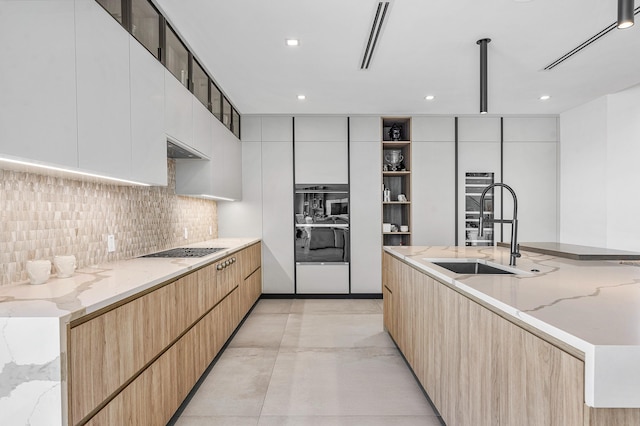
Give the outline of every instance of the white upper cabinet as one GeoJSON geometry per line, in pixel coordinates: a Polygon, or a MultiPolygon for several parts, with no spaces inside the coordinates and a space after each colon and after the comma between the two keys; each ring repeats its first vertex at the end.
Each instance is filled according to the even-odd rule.
{"type": "Polygon", "coordinates": [[[40,1],[0,1],[0,58],[0,94],[0,154],[64,166],[77,167],[76,88],[74,2],[69,0],[44,0],[40,1]]]}
{"type": "Polygon", "coordinates": [[[130,66],[131,100],[132,175],[132,180],[163,186],[167,186],[167,146],[164,128],[164,67],[134,38],[130,36],[130,66]]]}
{"type": "Polygon", "coordinates": [[[213,187],[212,194],[216,196],[236,200],[242,200],[242,144],[222,123],[212,116],[213,140],[213,153],[212,160],[214,172],[213,177],[213,187]]]}
{"type": "Polygon", "coordinates": [[[213,150],[211,159],[195,160],[176,160],[176,193],[181,195],[214,197],[233,200],[241,200],[242,196],[242,144],[224,125],[211,115],[209,124],[212,128],[212,142],[213,150]]]}
{"type": "Polygon", "coordinates": [[[333,183],[348,184],[348,164],[347,117],[295,117],[295,182],[304,184],[333,183]]]}
{"type": "Polygon", "coordinates": [[[76,62],[77,84],[78,136],[78,166],[82,169],[122,178],[130,178],[132,174],[131,139],[130,79],[129,70],[129,35],[95,0],[76,0],[76,62]]]}
{"type": "Polygon", "coordinates": [[[211,158],[213,153],[212,120],[217,120],[195,96],[192,96],[193,112],[193,134],[191,146],[192,148],[201,153],[207,158],[211,158]]]}
{"type": "Polygon", "coordinates": [[[176,79],[170,71],[165,70],[165,132],[169,138],[191,147],[193,136],[193,103],[197,101],[181,82],[176,79]]]}

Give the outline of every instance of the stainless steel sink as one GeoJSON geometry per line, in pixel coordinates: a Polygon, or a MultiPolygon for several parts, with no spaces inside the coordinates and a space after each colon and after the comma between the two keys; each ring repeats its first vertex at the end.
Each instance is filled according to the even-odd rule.
{"type": "Polygon", "coordinates": [[[508,267],[498,264],[494,264],[481,259],[464,259],[454,258],[450,259],[436,258],[426,258],[422,260],[428,261],[438,266],[458,274],[485,275],[514,275],[527,274],[512,267],[508,267]]]}

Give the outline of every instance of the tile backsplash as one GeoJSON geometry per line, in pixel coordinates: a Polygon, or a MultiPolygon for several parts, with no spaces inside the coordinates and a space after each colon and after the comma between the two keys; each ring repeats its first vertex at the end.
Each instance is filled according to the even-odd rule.
{"type": "Polygon", "coordinates": [[[126,259],[177,246],[217,238],[217,205],[215,201],[179,196],[175,194],[175,162],[168,160],[169,185],[165,187],[120,186],[107,183],[83,181],[32,173],[0,169],[0,286],[28,280],[25,265],[27,260],[42,259],[52,260],[55,255],[76,255],[78,268],[105,262],[126,259]],[[107,253],[107,237],[110,233],[115,236],[116,252],[107,253]],[[188,229],[188,239],[184,239],[184,228],[188,229]]]}

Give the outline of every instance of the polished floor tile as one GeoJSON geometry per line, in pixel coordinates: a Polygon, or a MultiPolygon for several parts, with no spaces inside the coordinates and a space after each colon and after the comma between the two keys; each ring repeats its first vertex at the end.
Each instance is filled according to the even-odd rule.
{"type": "Polygon", "coordinates": [[[278,349],[270,348],[227,348],[208,375],[183,412],[181,416],[259,416],[261,411],[265,395],[271,379],[271,375],[277,355],[278,349]]]}
{"type": "Polygon", "coordinates": [[[424,415],[433,414],[431,407],[421,392],[413,377],[395,348],[363,348],[361,349],[333,350],[322,349],[314,350],[281,350],[275,364],[261,414],[276,416],[329,415],[333,416],[356,415],[424,415]]]}
{"type": "Polygon", "coordinates": [[[229,345],[230,348],[237,347],[271,347],[278,348],[281,344],[287,322],[289,318],[289,314],[266,314],[254,312],[247,318],[242,326],[238,331],[229,345]]]}
{"type": "Polygon", "coordinates": [[[252,311],[252,315],[254,314],[271,313],[275,314],[282,313],[290,314],[291,309],[294,299],[260,299],[252,311]]]}
{"type": "Polygon", "coordinates": [[[388,426],[440,425],[439,421],[394,344],[383,328],[382,301],[367,299],[263,299],[258,302],[182,413],[176,424],[182,426],[223,425],[248,426],[388,426]]]}
{"type": "Polygon", "coordinates": [[[432,415],[414,416],[393,416],[389,415],[379,416],[263,416],[259,418],[258,426],[440,426],[441,424],[436,417],[432,415]]]}
{"type": "Polygon", "coordinates": [[[317,348],[373,347],[393,347],[394,345],[390,337],[383,329],[382,314],[347,314],[343,313],[337,314],[304,314],[290,314],[288,323],[282,341],[282,347],[317,348]]]}
{"type": "Polygon", "coordinates": [[[377,299],[294,299],[291,308],[291,313],[346,313],[350,314],[373,313],[382,314],[382,308],[377,299]]]}

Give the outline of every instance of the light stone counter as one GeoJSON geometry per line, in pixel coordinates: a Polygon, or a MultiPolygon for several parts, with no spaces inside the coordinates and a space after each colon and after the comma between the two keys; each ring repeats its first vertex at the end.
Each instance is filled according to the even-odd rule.
{"type": "Polygon", "coordinates": [[[52,275],[48,282],[41,285],[19,284],[0,288],[0,410],[3,424],[18,425],[41,425],[66,424],[67,388],[66,378],[67,324],[76,319],[217,260],[260,241],[259,239],[243,238],[232,239],[226,238],[185,245],[187,247],[223,247],[229,249],[199,258],[139,258],[102,264],[77,270],[71,278],[60,279],[52,275]]]}
{"type": "Polygon", "coordinates": [[[580,261],[523,251],[515,266],[524,275],[466,275],[453,273],[426,260],[437,258],[479,258],[506,266],[509,264],[509,249],[500,247],[384,247],[385,251],[459,290],[480,300],[554,337],[584,353],[585,361],[585,402],[590,407],[640,408],[640,262],[622,261],[580,261]]]}

